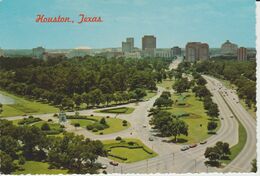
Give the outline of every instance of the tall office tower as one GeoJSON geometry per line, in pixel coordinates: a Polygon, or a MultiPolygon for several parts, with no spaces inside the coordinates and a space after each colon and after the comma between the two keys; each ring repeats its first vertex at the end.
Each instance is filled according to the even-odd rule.
{"type": "Polygon", "coordinates": [[[247,60],[247,48],[243,47],[240,47],[237,51],[237,59],[241,61],[243,61],[247,60]]]}
{"type": "Polygon", "coordinates": [[[156,37],[155,37],[152,35],[145,35],[142,39],[142,50],[149,49],[156,49],[156,37]]]}
{"type": "Polygon", "coordinates": [[[205,60],[209,58],[209,47],[207,43],[195,42],[190,42],[186,44],[185,55],[187,61],[189,61],[193,62],[199,60],[205,60]]]}
{"type": "Polygon", "coordinates": [[[122,42],[122,52],[126,53],[133,52],[134,48],[134,38],[128,38],[127,37],[126,42],[122,42]]]}

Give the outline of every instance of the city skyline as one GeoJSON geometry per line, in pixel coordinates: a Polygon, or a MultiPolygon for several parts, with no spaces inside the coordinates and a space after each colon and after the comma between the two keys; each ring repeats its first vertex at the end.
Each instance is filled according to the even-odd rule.
{"type": "Polygon", "coordinates": [[[135,0],[129,1],[122,1],[114,0],[106,1],[102,0],[97,2],[76,0],[73,5],[67,0],[40,1],[9,0],[11,1],[1,0],[0,5],[0,23],[2,27],[0,30],[0,47],[4,49],[30,49],[39,46],[52,49],[87,47],[94,48],[113,48],[120,47],[123,40],[128,37],[133,37],[135,40],[135,46],[141,48],[141,40],[144,35],[154,35],[157,39],[157,48],[170,48],[174,46],[179,46],[184,49],[187,42],[199,42],[208,43],[211,48],[219,48],[224,41],[229,40],[241,46],[255,48],[255,14],[255,1],[234,0],[222,1],[209,1],[205,2],[197,1],[192,1],[192,4],[180,1],[166,1],[160,2],[155,0],[147,2],[147,0],[139,1],[135,0]],[[76,19],[80,13],[85,13],[91,16],[101,16],[104,22],[100,23],[82,24],[39,24],[34,21],[37,14],[44,14],[47,16],[69,16],[76,19]]]}

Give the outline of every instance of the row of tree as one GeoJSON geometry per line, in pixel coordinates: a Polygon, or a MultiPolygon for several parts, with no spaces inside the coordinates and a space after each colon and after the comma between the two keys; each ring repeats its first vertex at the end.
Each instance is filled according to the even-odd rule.
{"type": "Polygon", "coordinates": [[[247,105],[251,108],[251,106],[256,104],[256,62],[255,60],[249,61],[240,61],[228,60],[214,59],[216,60],[212,60],[200,62],[194,64],[194,68],[197,72],[212,75],[218,78],[225,79],[229,81],[233,84],[236,85],[238,94],[240,98],[245,99],[247,105]]]}
{"type": "Polygon", "coordinates": [[[86,139],[82,136],[77,136],[73,134],[69,133],[64,133],[64,138],[58,137],[51,137],[46,135],[42,130],[37,127],[33,126],[17,126],[13,125],[11,121],[4,120],[0,120],[0,156],[1,162],[0,169],[2,173],[7,174],[11,173],[20,167],[19,165],[15,164],[14,160],[18,160],[20,165],[24,164],[27,160],[31,160],[47,162],[49,163],[51,168],[63,168],[68,169],[70,173],[84,174],[85,173],[97,173],[99,168],[100,168],[100,164],[96,162],[99,155],[100,156],[106,156],[106,152],[104,149],[103,144],[99,141],[93,141],[86,139]]]}
{"type": "Polygon", "coordinates": [[[166,78],[168,73],[165,71],[172,59],[164,59],[160,58],[152,59],[133,59],[113,58],[109,59],[105,58],[87,56],[84,58],[76,58],[68,60],[56,60],[54,64],[47,63],[30,58],[1,58],[0,63],[0,88],[13,92],[20,95],[51,103],[57,105],[72,106],[72,104],[79,106],[82,98],[87,104],[98,105],[102,103],[118,102],[133,99],[138,100],[144,96],[140,96],[140,90],[157,90],[156,83],[161,81],[166,78]]]}

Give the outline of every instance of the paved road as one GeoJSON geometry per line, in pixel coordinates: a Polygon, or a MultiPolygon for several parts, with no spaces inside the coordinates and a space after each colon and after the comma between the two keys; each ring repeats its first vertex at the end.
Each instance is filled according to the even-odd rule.
{"type": "Polygon", "coordinates": [[[225,172],[235,172],[233,171],[241,172],[250,171],[251,169],[251,162],[255,157],[256,159],[256,122],[253,118],[244,108],[239,102],[239,99],[235,91],[233,90],[228,89],[221,84],[217,79],[207,76],[203,77],[207,79],[206,80],[211,82],[216,85],[216,86],[219,90],[219,93],[221,93],[228,104],[244,127],[245,127],[247,134],[247,139],[246,143],[244,147],[237,157],[226,167],[222,170],[225,172]]]}
{"type": "MultiPolygon", "coordinates": [[[[117,118],[124,119],[131,123],[131,127],[123,131],[116,133],[105,135],[96,135],[82,128],[77,128],[77,129],[68,123],[65,124],[66,130],[77,134],[81,134],[92,139],[101,139],[99,140],[114,139],[118,136],[131,138],[131,137],[140,139],[145,144],[156,152],[159,156],[147,160],[129,164],[121,164],[115,168],[107,163],[111,160],[99,157],[99,161],[108,165],[107,169],[108,173],[167,173],[172,172],[177,173],[200,172],[233,172],[237,171],[241,172],[245,172],[249,171],[251,167],[250,162],[256,155],[256,150],[255,146],[256,142],[255,137],[256,132],[255,123],[250,115],[245,111],[241,105],[234,102],[233,97],[238,98],[231,91],[229,96],[225,97],[225,99],[246,128],[248,134],[248,138],[246,146],[238,156],[238,157],[223,169],[218,169],[210,167],[208,169],[204,164],[205,159],[203,155],[206,147],[215,145],[214,144],[218,141],[228,142],[231,146],[236,144],[238,141],[238,121],[234,118],[229,118],[232,113],[223,99],[217,87],[221,87],[226,90],[223,85],[215,79],[205,76],[207,83],[207,87],[213,95],[213,101],[217,103],[219,107],[220,113],[221,126],[217,134],[208,138],[207,144],[196,147],[183,152],[180,151],[181,145],[172,144],[172,143],[163,142],[163,138],[154,136],[154,133],[149,124],[150,117],[148,117],[148,111],[153,105],[155,99],[159,97],[164,88],[159,87],[157,95],[149,100],[137,104],[133,103],[132,104],[117,106],[120,107],[126,106],[135,108],[134,112],[130,114],[121,114],[115,117],[117,118]],[[155,141],[149,141],[148,138],[152,136],[155,141]]],[[[79,113],[83,115],[88,115],[92,114],[106,116],[108,115],[112,118],[116,118],[111,114],[95,113],[94,110],[84,110],[79,113]]],[[[36,115],[45,120],[51,118],[57,121],[57,118],[52,117],[53,114],[36,115]]],[[[177,59],[171,64],[170,68],[176,68],[181,60],[177,59]]],[[[9,117],[8,120],[13,120],[23,118],[21,115],[17,117],[9,117]]],[[[74,113],[66,113],[70,115],[74,113]]]]}

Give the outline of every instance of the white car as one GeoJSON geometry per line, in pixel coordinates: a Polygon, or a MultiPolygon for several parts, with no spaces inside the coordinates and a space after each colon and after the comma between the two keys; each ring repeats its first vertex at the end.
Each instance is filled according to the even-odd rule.
{"type": "Polygon", "coordinates": [[[104,163],[102,166],[101,164],[101,169],[106,169],[107,167],[106,163],[105,165],[104,163]]]}
{"type": "Polygon", "coordinates": [[[187,144],[185,147],[184,145],[181,149],[181,151],[184,151],[189,149],[190,148],[187,144]]]}

